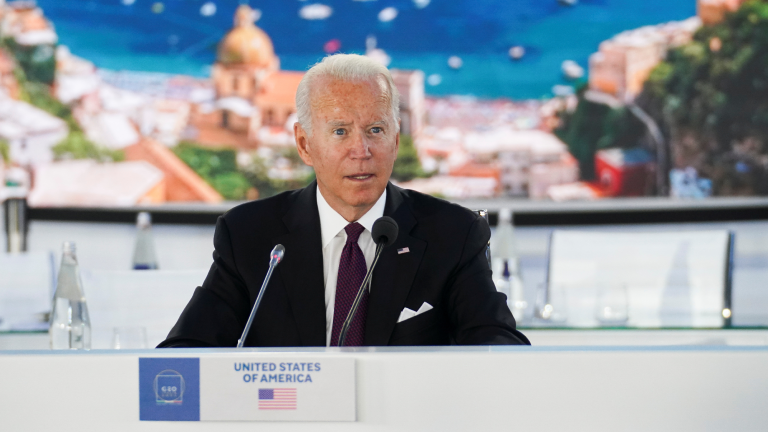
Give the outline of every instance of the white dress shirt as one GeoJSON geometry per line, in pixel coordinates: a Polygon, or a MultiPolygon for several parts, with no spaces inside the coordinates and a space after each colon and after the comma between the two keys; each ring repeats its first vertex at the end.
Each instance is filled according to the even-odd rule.
{"type": "MultiPolygon", "coordinates": [[[[330,346],[330,342],[333,325],[336,287],[341,254],[346,242],[347,236],[344,228],[350,223],[346,220],[329,205],[318,188],[316,195],[321,227],[324,278],[325,288],[326,324],[326,346],[330,346]]],[[[371,209],[356,222],[360,223],[365,229],[361,234],[358,240],[358,244],[364,255],[367,268],[370,268],[375,255],[376,246],[372,238],[371,230],[375,221],[383,216],[386,200],[386,189],[371,209]]]]}

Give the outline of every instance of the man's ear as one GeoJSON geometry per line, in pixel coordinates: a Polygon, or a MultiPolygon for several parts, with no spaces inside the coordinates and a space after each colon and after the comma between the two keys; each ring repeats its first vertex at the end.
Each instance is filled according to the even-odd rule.
{"type": "Polygon", "coordinates": [[[298,151],[299,155],[304,162],[308,166],[313,166],[312,160],[309,151],[309,139],[308,135],[298,121],[294,125],[294,130],[296,146],[298,151]]]}
{"type": "Polygon", "coordinates": [[[399,151],[400,134],[400,130],[401,122],[398,118],[398,126],[395,141],[395,154],[397,154],[398,149],[399,151]]]}

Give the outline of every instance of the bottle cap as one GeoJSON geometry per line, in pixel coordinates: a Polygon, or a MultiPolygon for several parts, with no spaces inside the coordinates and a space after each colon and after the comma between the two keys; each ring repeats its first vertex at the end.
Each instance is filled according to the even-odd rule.
{"type": "Polygon", "coordinates": [[[69,253],[74,254],[76,251],[76,247],[75,242],[71,241],[65,241],[64,243],[63,241],[63,245],[62,249],[64,253],[69,253]]]}
{"type": "Polygon", "coordinates": [[[137,216],[137,225],[141,228],[149,227],[151,224],[151,215],[147,212],[140,212],[137,216]]]}
{"type": "Polygon", "coordinates": [[[498,217],[498,223],[499,225],[503,224],[507,224],[511,223],[512,219],[512,213],[510,209],[506,208],[503,208],[499,210],[498,217]]]}

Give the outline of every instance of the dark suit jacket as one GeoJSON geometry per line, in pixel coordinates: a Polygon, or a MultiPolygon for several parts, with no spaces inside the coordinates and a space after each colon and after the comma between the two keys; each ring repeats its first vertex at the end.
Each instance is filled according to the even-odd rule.
{"type": "MultiPolygon", "coordinates": [[[[515,329],[515,321],[502,294],[494,286],[484,250],[490,237],[490,229],[485,220],[467,209],[433,197],[388,184],[384,214],[395,219],[399,226],[399,236],[392,246],[385,248],[374,271],[367,316],[364,344],[374,346],[392,345],[507,344],[529,344],[527,338],[515,329]],[[398,318],[404,307],[417,311],[425,301],[434,309],[397,324],[398,318]],[[409,248],[409,253],[398,254],[397,249],[409,248]]],[[[316,182],[305,188],[237,206],[218,219],[214,239],[214,262],[202,286],[198,287],[167,338],[159,347],[236,347],[267,271],[270,251],[278,242],[286,247],[285,257],[276,269],[264,295],[245,345],[270,347],[289,346],[326,346],[325,295],[320,223],[316,200],[316,182]]]]}

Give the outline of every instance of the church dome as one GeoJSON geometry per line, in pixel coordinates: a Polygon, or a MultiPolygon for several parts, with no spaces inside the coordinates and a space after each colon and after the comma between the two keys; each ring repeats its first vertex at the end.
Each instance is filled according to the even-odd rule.
{"type": "Polygon", "coordinates": [[[264,68],[270,68],[276,61],[272,42],[268,35],[254,24],[255,13],[248,5],[240,5],[235,14],[234,27],[219,44],[217,60],[221,63],[227,65],[234,65],[239,64],[264,68]]]}

